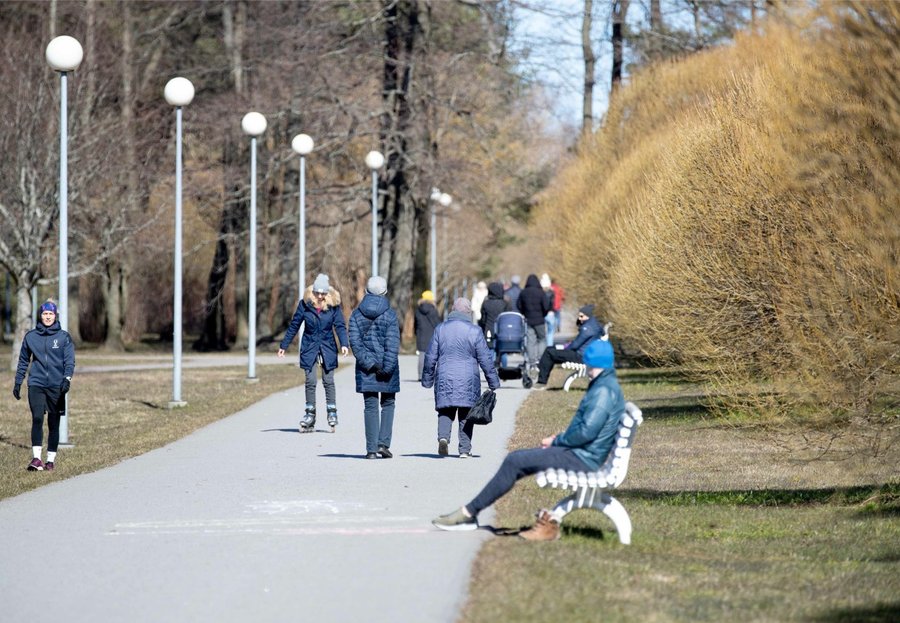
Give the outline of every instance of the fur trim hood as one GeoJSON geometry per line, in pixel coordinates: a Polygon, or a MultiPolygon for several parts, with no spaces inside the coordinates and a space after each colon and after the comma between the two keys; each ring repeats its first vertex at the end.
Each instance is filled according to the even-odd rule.
{"type": "MultiPolygon", "coordinates": [[[[329,287],[329,291],[325,298],[323,310],[326,310],[341,304],[341,297],[338,291],[334,287],[329,287]]],[[[313,295],[313,286],[311,285],[306,288],[304,295],[304,300],[309,306],[314,307],[316,306],[316,301],[313,295]]]]}

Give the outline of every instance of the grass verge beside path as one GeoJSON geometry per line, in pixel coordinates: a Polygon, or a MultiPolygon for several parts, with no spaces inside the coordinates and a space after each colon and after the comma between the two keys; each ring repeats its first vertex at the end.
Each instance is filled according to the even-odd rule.
{"type": "MultiPolygon", "coordinates": [[[[562,541],[532,544],[513,537],[495,537],[484,544],[473,569],[468,602],[460,619],[471,623],[637,621],[863,621],[900,621],[900,483],[897,479],[898,449],[880,457],[837,452],[838,460],[810,460],[808,449],[752,427],[736,428],[709,418],[695,397],[698,389],[672,376],[623,371],[620,375],[625,396],[642,407],[646,419],[637,434],[629,475],[616,494],[628,510],[634,524],[633,545],[622,546],[609,519],[595,511],[575,511],[564,519],[562,541]]],[[[531,395],[520,411],[510,448],[531,447],[542,437],[564,429],[583,394],[583,386],[568,393],[551,389],[561,386],[563,376],[553,376],[549,391],[531,395]]],[[[551,507],[564,494],[538,488],[531,478],[522,480],[497,506],[497,527],[516,528],[532,525],[536,509],[551,507]]],[[[473,483],[473,496],[483,483],[473,483]]]]}
{"type": "MultiPolygon", "coordinates": [[[[245,383],[247,367],[184,369],[182,373],[182,396],[189,406],[171,410],[167,408],[172,393],[172,370],[161,370],[100,373],[76,375],[69,400],[69,438],[75,447],[61,449],[54,472],[29,472],[25,469],[31,457],[30,435],[31,418],[25,385],[22,390],[23,400],[16,402],[11,393],[14,376],[8,372],[0,374],[0,387],[6,388],[0,403],[0,499],[26,492],[49,482],[97,470],[164,445],[187,435],[199,428],[243,409],[273,393],[301,384],[303,376],[296,365],[266,366],[259,376],[259,383],[245,383]]],[[[44,446],[46,450],[47,432],[44,424],[44,446]]]]}

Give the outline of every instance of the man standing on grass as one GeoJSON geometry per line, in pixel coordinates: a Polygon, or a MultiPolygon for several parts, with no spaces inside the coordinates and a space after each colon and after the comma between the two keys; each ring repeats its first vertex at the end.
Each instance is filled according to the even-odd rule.
{"type": "MultiPolygon", "coordinates": [[[[550,468],[579,472],[597,471],[605,461],[614,444],[620,418],[625,410],[625,401],[614,370],[614,353],[609,341],[595,340],[585,350],[583,361],[588,368],[589,386],[569,426],[563,433],[545,438],[541,441],[541,447],[514,451],[507,455],[497,472],[477,496],[465,506],[433,520],[433,525],[442,530],[473,530],[478,527],[477,514],[507,493],[519,479],[550,468]]],[[[560,537],[560,523],[553,519],[549,511],[541,510],[535,527],[519,535],[528,540],[554,540],[560,537]]]]}

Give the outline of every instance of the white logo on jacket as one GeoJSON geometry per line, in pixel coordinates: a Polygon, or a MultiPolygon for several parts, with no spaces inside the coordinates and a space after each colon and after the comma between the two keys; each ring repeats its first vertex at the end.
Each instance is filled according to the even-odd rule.
{"type": "Polygon", "coordinates": [[[52,349],[58,349],[59,347],[58,343],[58,339],[54,339],[52,349]]]}

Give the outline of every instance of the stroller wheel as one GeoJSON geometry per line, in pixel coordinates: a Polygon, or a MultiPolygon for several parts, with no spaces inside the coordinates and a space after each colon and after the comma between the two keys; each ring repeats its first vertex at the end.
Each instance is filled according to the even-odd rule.
{"type": "Polygon", "coordinates": [[[528,389],[532,388],[533,382],[531,378],[528,374],[523,374],[522,379],[523,388],[528,389]]]}

